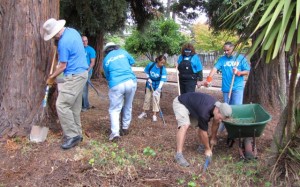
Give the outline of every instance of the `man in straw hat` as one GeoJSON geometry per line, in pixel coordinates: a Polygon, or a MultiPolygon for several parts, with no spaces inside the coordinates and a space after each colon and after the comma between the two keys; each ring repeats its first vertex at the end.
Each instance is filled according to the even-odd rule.
{"type": "Polygon", "coordinates": [[[64,141],[60,148],[68,149],[77,145],[82,139],[82,134],[80,114],[82,103],[82,95],[83,89],[88,77],[88,65],[86,59],[84,47],[79,33],[73,28],[64,27],[66,20],[57,20],[53,18],[49,18],[43,25],[44,35],[44,40],[47,41],[53,38],[58,41],[59,64],[53,74],[50,75],[47,80],[47,84],[53,84],[56,77],[63,72],[64,74],[64,82],[61,89],[59,90],[59,94],[56,103],[56,107],[58,115],[64,134],[64,141]]]}
{"type": "Polygon", "coordinates": [[[211,148],[209,144],[214,145],[218,142],[216,136],[219,125],[220,122],[226,118],[231,116],[232,112],[231,106],[226,103],[222,103],[218,101],[213,97],[207,94],[202,93],[198,92],[190,92],[181,95],[175,98],[173,102],[173,108],[176,118],[178,125],[178,129],[176,137],[177,143],[177,151],[175,157],[176,162],[180,165],[186,167],[190,166],[184,157],[182,153],[187,130],[191,124],[195,124],[199,127],[198,134],[200,140],[205,148],[205,155],[209,157],[212,156],[212,152],[211,148]],[[213,118],[213,122],[211,130],[212,134],[210,142],[208,136],[208,124],[211,118],[213,118]]]}

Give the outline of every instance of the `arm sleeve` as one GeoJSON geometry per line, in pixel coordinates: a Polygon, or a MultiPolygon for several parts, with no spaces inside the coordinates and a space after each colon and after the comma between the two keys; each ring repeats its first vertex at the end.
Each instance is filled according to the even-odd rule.
{"type": "Polygon", "coordinates": [[[135,64],[135,61],[133,57],[127,52],[126,51],[126,55],[128,59],[130,65],[133,66],[131,65],[135,64]]]}
{"type": "Polygon", "coordinates": [[[162,87],[164,83],[164,81],[160,81],[158,88],[158,89],[162,89],[162,87]]]}
{"type": "Polygon", "coordinates": [[[198,72],[203,70],[202,64],[200,59],[198,55],[199,54],[195,54],[192,58],[191,60],[192,66],[194,73],[198,73],[198,72]]]}

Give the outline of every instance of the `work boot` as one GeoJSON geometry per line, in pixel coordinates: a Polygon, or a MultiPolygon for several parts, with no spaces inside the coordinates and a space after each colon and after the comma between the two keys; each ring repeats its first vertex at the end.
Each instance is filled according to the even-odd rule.
{"type": "Polygon", "coordinates": [[[74,137],[65,139],[64,143],[61,145],[62,150],[63,149],[69,149],[75,146],[80,142],[82,141],[82,136],[76,136],[74,137]]]}
{"type": "Polygon", "coordinates": [[[153,115],[153,122],[156,122],[157,120],[157,116],[155,115],[153,115]]]}
{"type": "Polygon", "coordinates": [[[175,156],[175,160],[180,166],[187,167],[189,166],[189,164],[185,158],[183,157],[182,153],[177,153],[175,156]]]}
{"type": "Polygon", "coordinates": [[[144,112],[143,112],[137,117],[140,119],[146,118],[147,116],[148,115],[144,112]]]}
{"type": "Polygon", "coordinates": [[[120,136],[124,136],[129,134],[129,130],[127,129],[120,129],[120,136]]]}

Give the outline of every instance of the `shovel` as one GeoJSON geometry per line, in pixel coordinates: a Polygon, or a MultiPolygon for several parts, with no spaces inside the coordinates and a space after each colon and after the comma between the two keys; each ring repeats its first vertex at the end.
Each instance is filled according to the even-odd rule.
{"type": "MultiPolygon", "coordinates": [[[[33,125],[31,130],[30,137],[30,141],[38,143],[41,142],[45,141],[48,133],[49,129],[48,127],[42,126],[33,125]]],[[[50,87],[52,86],[48,85],[47,85],[45,90],[45,94],[44,98],[42,102],[42,111],[41,118],[39,119],[43,119],[45,114],[45,109],[47,105],[48,96],[50,87]]],[[[52,74],[53,73],[54,65],[56,57],[56,46],[54,52],[54,53],[50,70],[50,74],[52,74]]]]}
{"type": "Polygon", "coordinates": [[[93,89],[97,94],[97,96],[98,96],[102,99],[106,99],[106,97],[99,92],[88,78],[87,82],[93,89]]]}

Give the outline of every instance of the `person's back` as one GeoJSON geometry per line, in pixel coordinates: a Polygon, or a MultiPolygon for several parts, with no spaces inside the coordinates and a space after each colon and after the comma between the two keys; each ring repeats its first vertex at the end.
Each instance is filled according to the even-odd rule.
{"type": "Polygon", "coordinates": [[[103,61],[103,65],[104,73],[109,85],[109,92],[108,94],[110,102],[109,110],[111,125],[111,133],[109,137],[109,141],[115,141],[119,139],[121,135],[126,135],[130,132],[128,131],[132,117],[132,105],[135,93],[137,86],[136,78],[131,68],[135,61],[131,55],[127,52],[119,48],[120,46],[112,42],[110,42],[105,45],[104,49],[104,53],[105,57],[103,61]],[[120,113],[122,121],[120,125],[120,113]]]}
{"type": "Polygon", "coordinates": [[[58,43],[59,61],[62,62],[67,62],[66,68],[64,71],[64,75],[66,76],[70,74],[78,74],[83,72],[87,70],[88,69],[88,65],[86,61],[85,52],[84,47],[82,43],[81,37],[77,31],[75,29],[71,28],[66,28],[58,43]]]}
{"type": "Polygon", "coordinates": [[[135,75],[132,70],[131,66],[134,62],[133,58],[124,50],[120,49],[116,50],[114,50],[108,53],[106,57],[104,58],[103,62],[103,66],[106,77],[109,83],[110,88],[118,84],[126,81],[132,79],[136,79],[135,75]]]}

